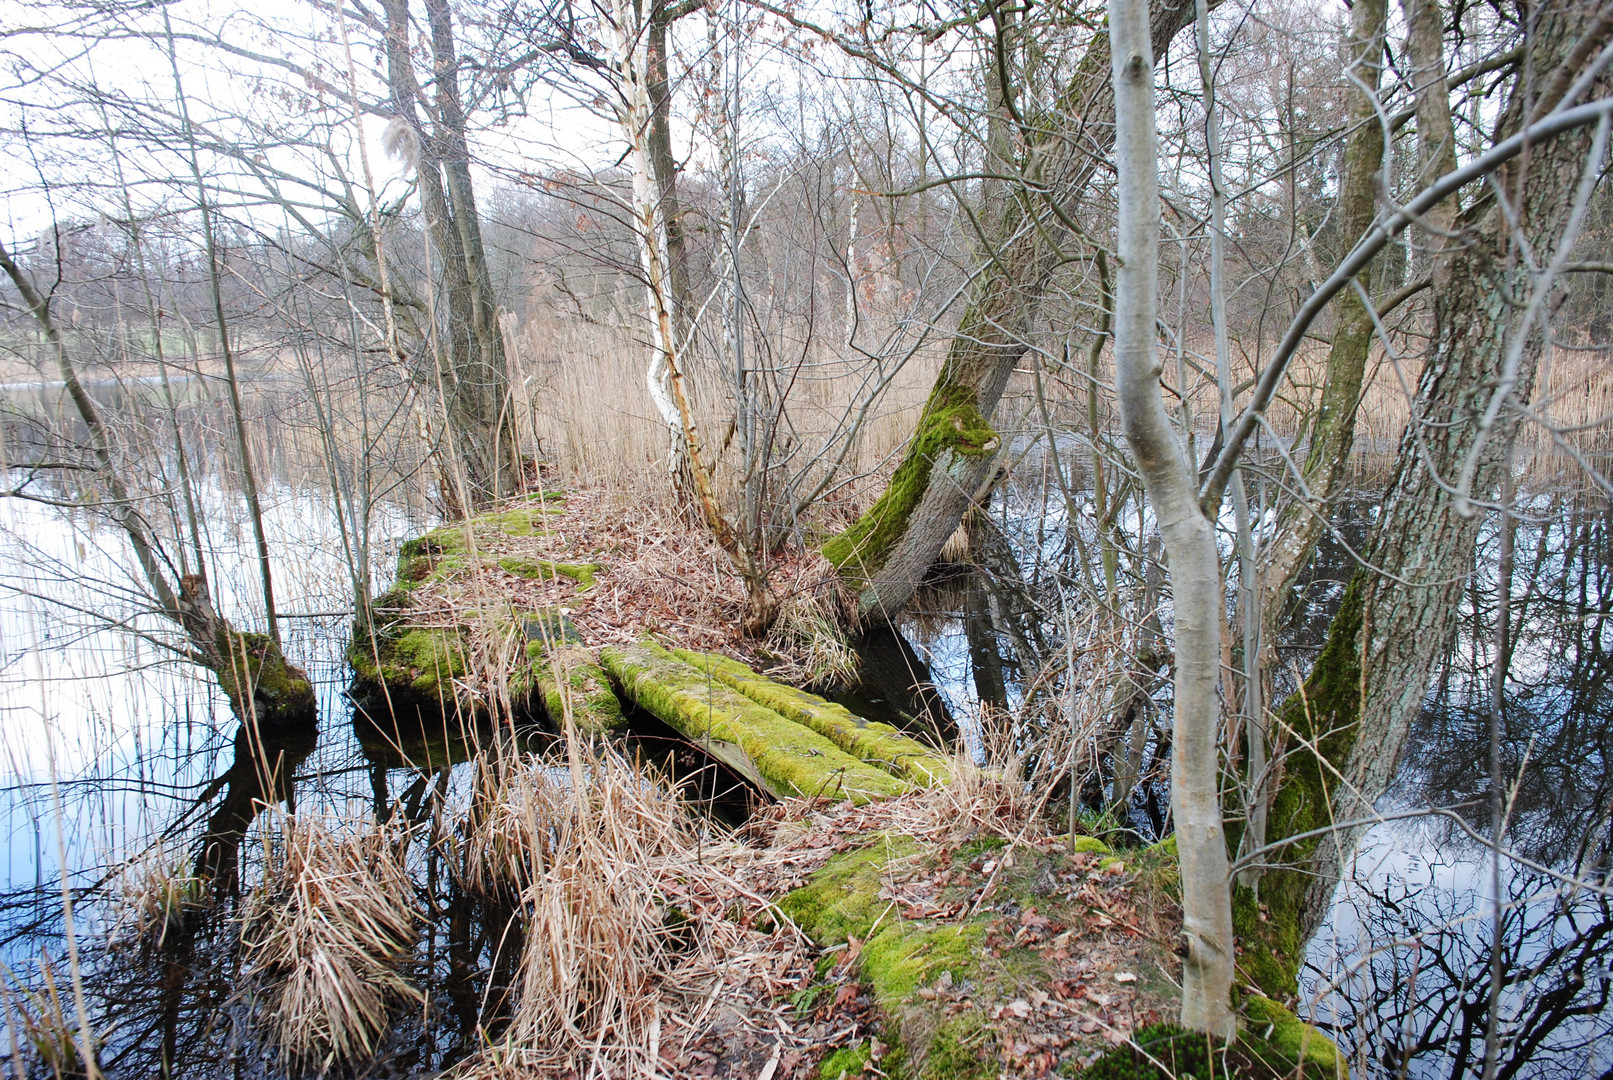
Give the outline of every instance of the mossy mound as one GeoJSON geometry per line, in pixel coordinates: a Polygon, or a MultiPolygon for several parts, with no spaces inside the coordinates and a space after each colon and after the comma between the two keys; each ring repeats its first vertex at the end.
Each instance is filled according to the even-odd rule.
{"type": "Polygon", "coordinates": [[[692,743],[776,797],[847,798],[858,804],[910,791],[909,783],[852,757],[819,734],[760,705],[651,642],[635,646],[607,647],[601,651],[601,664],[620,685],[624,696],[679,732],[692,743]]]}
{"type": "MultiPolygon", "coordinates": [[[[1276,1042],[1262,1037],[1255,1031],[1246,1031],[1229,1045],[1174,1025],[1160,1024],[1138,1031],[1129,1043],[1113,1049],[1086,1068],[1074,1074],[1079,1080],[1254,1080],[1340,1080],[1350,1075],[1335,1050],[1326,1063],[1293,1052],[1276,1042]]],[[[1318,1034],[1314,1036],[1331,1050],[1333,1045],[1318,1034]]]]}
{"type": "MultiPolygon", "coordinates": [[[[1007,1027],[1007,1017],[1035,1013],[1026,999],[1046,1001],[1059,971],[1069,978],[1070,942],[1089,931],[1102,936],[1115,923],[1091,914],[1091,889],[1115,887],[1121,872],[1108,873],[1096,851],[1071,854],[1063,839],[1008,850],[999,837],[985,837],[950,852],[902,835],[874,834],[864,845],[836,854],[803,885],[782,897],[777,907],[826,952],[820,971],[854,955],[856,973],[867,986],[885,1022],[884,1038],[899,1051],[902,1075],[913,1080],[969,1080],[998,1076],[1024,1033],[1007,1027]],[[914,887],[933,900],[917,908],[906,898],[914,887]]],[[[1139,987],[1134,1001],[1147,1015],[1171,988],[1138,962],[1126,985],[1139,987]]],[[[854,1047],[824,1062],[831,1071],[858,1060],[854,1047]]]]}
{"type": "Polygon", "coordinates": [[[887,724],[869,721],[817,695],[768,679],[740,663],[721,655],[674,649],[675,655],[759,704],[824,736],[845,752],[925,788],[947,784],[951,778],[951,764],[939,754],[887,724]]]}
{"type": "Polygon", "coordinates": [[[317,722],[317,704],[315,691],[305,671],[287,661],[280,647],[268,635],[227,629],[219,630],[217,648],[223,659],[215,674],[234,711],[244,721],[251,719],[261,726],[276,727],[306,726],[317,722]]]}
{"type": "Polygon", "coordinates": [[[461,702],[454,684],[466,675],[467,640],[465,628],[411,626],[401,616],[378,626],[374,634],[358,634],[347,650],[347,659],[354,672],[354,693],[365,700],[434,707],[450,713],[457,704],[470,705],[475,712],[474,702],[461,702]]]}

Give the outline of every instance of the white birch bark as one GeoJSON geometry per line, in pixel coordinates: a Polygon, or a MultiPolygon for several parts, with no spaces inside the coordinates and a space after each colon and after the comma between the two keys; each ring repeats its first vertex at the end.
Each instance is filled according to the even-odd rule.
{"type": "Polygon", "coordinates": [[[1119,201],[1117,286],[1114,329],[1117,385],[1123,430],[1142,476],[1167,549],[1176,631],[1176,660],[1171,795],[1181,869],[1186,953],[1182,982],[1182,1025],[1228,1038],[1236,1031],[1230,996],[1233,972],[1233,935],[1226,849],[1219,798],[1218,767],[1220,628],[1220,573],[1213,524],[1199,508],[1195,473],[1172,432],[1159,385],[1160,363],[1155,330],[1160,218],[1152,51],[1146,0],[1109,0],[1119,201]]]}

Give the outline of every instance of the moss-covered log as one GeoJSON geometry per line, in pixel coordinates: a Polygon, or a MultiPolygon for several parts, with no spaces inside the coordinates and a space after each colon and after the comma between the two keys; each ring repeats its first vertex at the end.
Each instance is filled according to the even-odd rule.
{"type": "Polygon", "coordinates": [[[752,700],[820,734],[854,757],[904,778],[918,786],[931,787],[950,782],[951,765],[944,757],[888,724],[872,722],[855,715],[842,706],[805,691],[768,679],[734,660],[718,655],[678,649],[675,654],[701,671],[707,673],[752,700]]]}
{"type": "Polygon", "coordinates": [[[847,798],[858,804],[910,791],[910,784],[849,755],[819,734],[749,699],[653,643],[601,649],[601,664],[621,686],[625,697],[669,725],[699,747],[774,796],[847,798]]]}
{"type": "Polygon", "coordinates": [[[580,645],[567,645],[545,651],[535,641],[527,646],[534,663],[537,689],[550,719],[562,732],[568,714],[580,735],[608,734],[622,727],[624,719],[620,703],[612,687],[608,673],[597,663],[593,651],[580,645]]]}

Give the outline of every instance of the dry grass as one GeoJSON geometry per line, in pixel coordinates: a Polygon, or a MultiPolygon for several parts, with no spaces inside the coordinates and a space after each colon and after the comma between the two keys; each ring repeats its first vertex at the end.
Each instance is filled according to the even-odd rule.
{"type": "Polygon", "coordinates": [[[266,832],[266,838],[278,841],[267,854],[264,881],[247,899],[240,918],[243,974],[269,1038],[292,1063],[324,1072],[338,1062],[358,1061],[372,1054],[388,1026],[393,1007],[417,993],[399,970],[415,939],[414,887],[402,862],[399,837],[389,829],[333,823],[311,818],[286,817],[282,829],[266,832]]]}
{"type": "Polygon", "coordinates": [[[160,948],[171,934],[178,932],[186,917],[204,907],[207,901],[205,882],[193,873],[187,856],[172,851],[160,840],[123,867],[116,884],[115,923],[111,930],[111,941],[142,950],[160,948]]]}
{"type": "Polygon", "coordinates": [[[485,889],[519,885],[525,948],[518,970],[510,1027],[505,1038],[456,1072],[462,1076],[567,1075],[646,1075],[679,1051],[671,1036],[694,1034],[699,1001],[717,996],[728,975],[764,958],[769,972],[809,964],[795,935],[736,913],[764,914],[765,904],[734,874],[749,853],[733,840],[716,840],[671,790],[649,780],[613,749],[588,755],[575,743],[562,763],[530,758],[511,766],[483,795],[493,801],[466,836],[464,875],[485,889]]]}

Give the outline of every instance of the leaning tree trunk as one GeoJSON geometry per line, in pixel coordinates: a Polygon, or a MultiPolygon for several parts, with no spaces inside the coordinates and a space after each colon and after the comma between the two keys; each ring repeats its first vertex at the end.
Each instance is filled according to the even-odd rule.
{"type": "MultiPolygon", "coordinates": [[[[1368,817],[1398,768],[1413,722],[1423,706],[1433,666],[1454,638],[1482,519],[1452,488],[1472,460],[1470,495],[1482,501],[1497,492],[1520,413],[1507,407],[1485,431],[1487,409],[1510,376],[1512,404],[1528,402],[1544,343],[1539,323],[1524,323],[1518,302],[1542,287],[1491,195],[1464,215],[1473,220],[1464,249],[1450,256],[1448,283],[1435,295],[1433,336],[1395,468],[1363,567],[1353,578],[1305,687],[1284,705],[1276,728],[1288,732],[1286,774],[1273,803],[1267,839],[1274,842],[1368,817]]],[[[1266,871],[1258,898],[1240,890],[1234,915],[1244,948],[1240,961],[1254,981],[1272,995],[1293,994],[1306,940],[1318,927],[1365,826],[1349,826],[1283,847],[1283,869],[1266,871]]],[[[1494,179],[1513,202],[1536,265],[1548,265],[1562,248],[1575,202],[1586,194],[1605,150],[1605,127],[1594,137],[1581,127],[1542,142],[1504,167],[1494,179]]],[[[1610,26],[1587,4],[1559,2],[1540,9],[1527,44],[1532,54],[1520,70],[1550,74],[1544,87],[1519,80],[1512,88],[1500,131],[1504,138],[1559,105],[1573,78],[1609,38],[1610,26]]],[[[1605,94],[1605,77],[1590,89],[1605,94]]]]}
{"type": "Polygon", "coordinates": [[[1200,508],[1195,467],[1172,432],[1162,396],[1156,323],[1159,217],[1154,85],[1146,0],[1110,0],[1110,34],[1114,43],[1115,147],[1119,209],[1114,327],[1116,378],[1123,430],[1152,504],[1167,551],[1173,606],[1176,659],[1171,794],[1181,872],[1184,945],[1181,1012],[1184,1027],[1230,1038],[1236,1026],[1230,1003],[1234,962],[1227,854],[1219,795],[1219,771],[1221,607],[1220,570],[1214,523],[1200,508]]]}
{"type": "Polygon", "coordinates": [[[94,476],[106,488],[105,512],[126,535],[158,611],[182,630],[189,648],[178,650],[187,658],[213,672],[238,718],[255,726],[307,725],[316,720],[316,698],[306,673],[286,660],[277,641],[268,635],[239,631],[216,610],[202,574],[184,575],[176,585],[168,580],[168,560],[138,509],[142,501],[123,479],[124,471],[114,454],[112,437],[98,408],[79,378],[76,367],[51,313],[49,297],[42,294],[5,248],[0,245],[0,267],[12,281],[49,344],[67,394],[89,434],[94,476]]]}
{"type": "MultiPolygon", "coordinates": [[[[997,187],[981,215],[981,263],[958,329],[897,470],[881,496],[855,524],[823,545],[823,553],[859,592],[861,612],[865,618],[887,619],[903,608],[989,478],[1000,442],[990,419],[1014,369],[1029,348],[1026,333],[1041,284],[1060,260],[1049,235],[1063,230],[1058,219],[1072,217],[1100,156],[1112,145],[1109,34],[1097,32],[1051,114],[1070,118],[1077,131],[1064,131],[1025,158],[1038,164],[1038,177],[1064,199],[1056,214],[1025,182],[997,187]]],[[[1192,3],[1151,3],[1147,31],[1153,56],[1162,55],[1171,40],[1193,17],[1192,3]]],[[[1005,106],[1009,78],[999,56],[987,82],[999,106],[1005,106]]],[[[1014,161],[996,163],[1005,175],[1020,171],[1014,161]]]]}
{"type": "MultiPolygon", "coordinates": [[[[1292,498],[1281,505],[1271,540],[1262,548],[1259,581],[1260,640],[1269,646],[1277,638],[1289,597],[1323,533],[1331,505],[1342,488],[1353,443],[1355,420],[1374,331],[1372,315],[1355,289],[1345,289],[1332,303],[1334,323],[1319,406],[1311,428],[1309,449],[1302,468],[1303,489],[1309,498],[1292,498]]],[[[1348,124],[1353,130],[1346,142],[1337,205],[1339,235],[1351,245],[1374,225],[1377,211],[1377,183],[1384,156],[1383,126],[1378,122],[1376,95],[1382,72],[1387,0],[1358,0],[1352,8],[1347,54],[1353,71],[1348,124]]],[[[1357,277],[1366,296],[1371,296],[1370,267],[1357,277]]]]}

